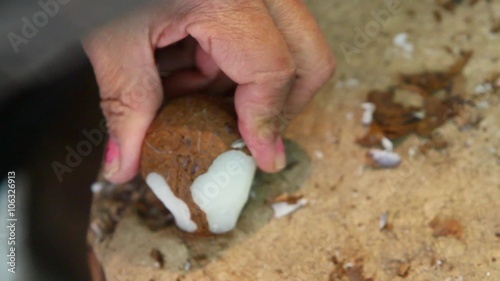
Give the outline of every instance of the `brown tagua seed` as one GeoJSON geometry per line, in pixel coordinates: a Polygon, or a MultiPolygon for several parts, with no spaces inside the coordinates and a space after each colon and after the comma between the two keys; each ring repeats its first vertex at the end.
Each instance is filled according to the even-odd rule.
{"type": "MultiPolygon", "coordinates": [[[[230,130],[226,128],[237,128],[237,119],[233,107],[232,99],[227,99],[202,95],[194,95],[175,99],[167,103],[153,122],[148,131],[142,148],[141,167],[141,174],[154,192],[172,213],[178,226],[185,231],[197,234],[212,234],[209,219],[199,202],[197,203],[192,193],[192,185],[197,178],[207,173],[214,162],[221,154],[230,151],[237,151],[247,157],[251,158],[247,149],[243,147],[232,148],[233,144],[241,138],[237,130],[230,130]],[[155,188],[153,181],[157,183],[165,181],[166,186],[155,188]]],[[[221,171],[209,178],[215,179],[215,183],[209,182],[205,183],[207,197],[202,193],[198,198],[208,200],[222,192],[240,186],[230,186],[231,180],[227,171],[221,171]]],[[[211,201],[205,204],[210,207],[211,201]]],[[[255,168],[251,172],[252,179],[255,168]]]]}

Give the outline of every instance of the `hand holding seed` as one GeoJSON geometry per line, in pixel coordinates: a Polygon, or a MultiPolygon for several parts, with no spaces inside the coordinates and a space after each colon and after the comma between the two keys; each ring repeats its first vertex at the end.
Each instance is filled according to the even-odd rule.
{"type": "Polygon", "coordinates": [[[105,175],[108,180],[118,183],[127,181],[136,175],[139,166],[141,147],[147,130],[163,100],[163,94],[174,95],[203,91],[220,91],[230,88],[233,81],[236,85],[235,100],[239,131],[260,168],[267,172],[275,172],[284,168],[286,162],[283,143],[280,133],[281,125],[276,120],[287,120],[300,112],[317,91],[330,77],[334,69],[333,56],[315,20],[300,0],[238,0],[234,1],[212,0],[165,0],[145,8],[130,17],[117,20],[96,31],[84,40],[84,47],[94,68],[102,100],[101,106],[108,123],[110,138],[106,158],[105,175]],[[179,46],[173,44],[185,39],[179,46]],[[168,75],[164,80],[159,77],[168,75]]]}

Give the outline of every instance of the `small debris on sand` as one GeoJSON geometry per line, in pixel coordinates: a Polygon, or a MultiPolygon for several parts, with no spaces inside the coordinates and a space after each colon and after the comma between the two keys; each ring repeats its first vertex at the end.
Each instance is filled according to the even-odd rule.
{"type": "Polygon", "coordinates": [[[155,261],[155,267],[162,268],[163,268],[164,264],[164,258],[163,254],[158,250],[159,249],[153,248],[150,253],[150,257],[155,261]]]}
{"type": "Polygon", "coordinates": [[[336,281],[345,280],[344,276],[350,281],[374,281],[374,278],[368,278],[364,277],[362,259],[357,259],[355,263],[346,263],[343,261],[339,261],[337,257],[335,256],[331,259],[335,267],[329,276],[329,281],[336,281]]]}
{"type": "Polygon", "coordinates": [[[425,155],[426,154],[432,149],[439,150],[447,148],[450,144],[446,141],[445,141],[443,137],[438,134],[433,134],[430,139],[428,139],[424,140],[422,144],[418,147],[418,149],[421,153],[425,155]]]}
{"type": "Polygon", "coordinates": [[[232,143],[231,148],[236,149],[242,149],[246,147],[246,145],[244,141],[242,140],[244,139],[240,139],[236,140],[236,141],[232,143]]]}
{"type": "Polygon", "coordinates": [[[324,157],[324,153],[321,151],[320,150],[316,150],[314,153],[315,157],[318,159],[323,159],[324,157]]]}
{"type": "Polygon", "coordinates": [[[103,189],[105,184],[102,182],[96,182],[91,185],[91,189],[92,193],[97,194],[95,193],[100,193],[103,189]]]}
{"type": "Polygon", "coordinates": [[[495,236],[498,238],[500,238],[500,224],[498,224],[497,226],[496,224],[495,231],[495,236]]]}
{"type": "Polygon", "coordinates": [[[494,88],[492,84],[487,82],[486,83],[482,83],[477,85],[476,86],[474,90],[474,94],[479,95],[481,95],[493,92],[494,90],[494,88]]]}
{"type": "Polygon", "coordinates": [[[407,55],[411,55],[413,53],[414,49],[414,48],[413,44],[409,42],[409,37],[408,33],[403,32],[396,35],[393,39],[393,44],[403,50],[407,55]]]}
{"type": "Polygon", "coordinates": [[[454,12],[457,4],[463,1],[451,0],[436,0],[436,4],[444,9],[449,12],[454,12]]]}
{"type": "Polygon", "coordinates": [[[293,195],[283,194],[270,201],[272,209],[273,209],[275,218],[281,218],[289,215],[299,209],[307,205],[308,200],[301,195],[293,195]]]}
{"type": "Polygon", "coordinates": [[[436,217],[428,224],[433,230],[433,237],[453,237],[459,240],[463,239],[463,232],[464,230],[462,224],[457,220],[453,218],[444,218],[436,217]]]}
{"type": "Polygon", "coordinates": [[[433,13],[435,21],[437,22],[435,23],[441,23],[442,21],[442,14],[439,12],[441,11],[435,10],[433,13]]]}
{"type": "Polygon", "coordinates": [[[376,106],[372,103],[366,102],[361,104],[361,106],[364,111],[363,112],[362,119],[362,123],[365,125],[369,125],[372,123],[373,119],[373,113],[375,112],[376,108],[376,106]]]}
{"type": "Polygon", "coordinates": [[[499,33],[500,31],[500,20],[497,20],[493,22],[490,30],[491,33],[499,33]]]}
{"type": "Polygon", "coordinates": [[[371,149],[367,154],[367,161],[369,166],[376,168],[393,168],[398,166],[401,162],[401,158],[397,153],[389,151],[377,149],[371,149]]]}
{"type": "MultiPolygon", "coordinates": [[[[401,161],[401,157],[392,151],[393,147],[392,142],[414,133],[430,139],[422,149],[426,151],[433,148],[442,149],[447,148],[447,143],[444,139],[434,140],[433,135],[434,131],[450,119],[454,117],[457,125],[461,128],[476,126],[482,119],[472,101],[465,100],[462,96],[465,91],[465,79],[461,72],[472,56],[472,52],[461,52],[460,56],[453,65],[449,67],[447,71],[425,72],[414,74],[400,74],[400,83],[385,90],[373,90],[368,93],[367,100],[362,106],[365,110],[363,117],[363,124],[370,124],[368,131],[364,136],[357,139],[356,143],[370,148],[381,147],[385,150],[371,150],[368,154],[368,165],[380,168],[392,168],[398,166],[401,161]]],[[[496,79],[492,75],[491,79],[496,79]]]]}
{"type": "Polygon", "coordinates": [[[386,210],[379,218],[379,230],[383,231],[384,230],[391,230],[392,228],[392,224],[389,223],[388,213],[386,210]]]}
{"type": "Polygon", "coordinates": [[[400,277],[407,277],[409,275],[410,265],[409,263],[404,262],[400,264],[397,271],[397,275],[400,277]]]}
{"type": "Polygon", "coordinates": [[[381,144],[384,149],[384,150],[388,151],[392,151],[393,149],[393,144],[391,140],[385,137],[384,136],[381,140],[381,144]]]}
{"type": "Polygon", "coordinates": [[[493,92],[495,92],[500,89],[500,72],[494,72],[489,75],[489,76],[484,82],[484,84],[490,84],[492,87],[493,92]]]}

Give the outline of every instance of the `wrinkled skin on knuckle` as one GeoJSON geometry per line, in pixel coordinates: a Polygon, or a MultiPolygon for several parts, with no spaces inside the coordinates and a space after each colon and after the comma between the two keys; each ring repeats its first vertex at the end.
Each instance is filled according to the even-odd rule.
{"type": "Polygon", "coordinates": [[[101,108],[108,123],[108,128],[113,132],[117,126],[121,126],[125,120],[129,119],[132,115],[136,115],[154,112],[157,110],[161,103],[161,96],[160,98],[151,91],[146,91],[142,90],[136,91],[133,90],[129,91],[119,93],[115,91],[103,93],[101,96],[101,108]]]}
{"type": "Polygon", "coordinates": [[[213,24],[213,25],[228,24],[231,26],[241,21],[245,21],[245,18],[250,18],[257,13],[264,12],[255,5],[258,1],[222,0],[192,0],[190,1],[186,1],[182,8],[182,13],[185,19],[189,23],[203,23],[208,25],[213,24]]]}
{"type": "Polygon", "coordinates": [[[335,62],[327,61],[325,61],[317,64],[317,68],[311,73],[310,73],[313,89],[310,89],[315,92],[325,85],[332,76],[334,74],[335,68],[335,62]]]}
{"type": "Polygon", "coordinates": [[[332,51],[328,49],[327,54],[325,60],[320,63],[318,67],[318,78],[322,81],[321,85],[325,83],[332,77],[335,72],[336,68],[336,62],[332,51]]]}
{"type": "Polygon", "coordinates": [[[259,71],[254,73],[256,83],[265,85],[269,85],[274,86],[278,88],[283,88],[289,86],[295,79],[297,75],[297,69],[294,64],[292,60],[284,60],[279,62],[276,66],[279,70],[269,71],[259,71]]]}
{"type": "Polygon", "coordinates": [[[153,67],[146,66],[142,68],[139,66],[131,73],[138,73],[132,79],[128,76],[121,75],[122,71],[119,66],[112,66],[108,68],[101,66],[102,73],[99,77],[99,81],[101,93],[101,98],[103,101],[108,100],[118,101],[122,107],[125,107],[133,111],[141,112],[143,110],[148,110],[161,102],[161,98],[157,93],[162,93],[161,82],[157,70],[153,67]]]}
{"type": "Polygon", "coordinates": [[[241,111],[242,117],[246,118],[250,120],[255,120],[255,123],[263,123],[275,116],[281,111],[281,108],[277,108],[276,105],[281,103],[281,98],[275,97],[269,96],[271,97],[261,97],[263,98],[255,97],[250,97],[240,104],[241,111]]]}
{"type": "MultiPolygon", "coordinates": [[[[238,63],[242,61],[245,56],[245,52],[255,52],[259,46],[263,46],[266,42],[262,42],[260,31],[255,29],[249,29],[245,27],[245,22],[251,22],[251,19],[237,18],[232,16],[219,16],[219,22],[210,21],[210,16],[203,15],[203,19],[196,24],[204,25],[204,29],[207,33],[208,43],[209,43],[207,48],[209,53],[218,52],[228,61],[233,60],[238,63]],[[238,49],[234,46],[240,46],[238,42],[246,42],[245,49],[247,50],[240,50],[243,52],[234,52],[238,49]]],[[[232,14],[232,12],[225,11],[220,14],[232,14]]]]}
{"type": "Polygon", "coordinates": [[[220,3],[227,1],[213,0],[206,3],[203,8],[189,15],[187,30],[194,33],[203,49],[215,57],[219,61],[231,66],[233,77],[237,79],[236,83],[243,84],[253,82],[249,77],[261,71],[280,71],[287,68],[282,66],[291,63],[290,55],[285,52],[287,48],[283,38],[278,34],[273,22],[268,13],[265,6],[259,1],[228,1],[232,4],[220,5],[220,3]],[[256,58],[267,60],[266,65],[251,63],[256,58]],[[282,50],[277,52],[274,50],[282,50]]]}
{"type": "Polygon", "coordinates": [[[321,88],[333,75],[335,71],[336,65],[333,54],[329,49],[325,48],[323,51],[318,50],[318,53],[322,52],[322,54],[315,57],[313,61],[310,63],[308,68],[299,69],[298,73],[299,77],[308,80],[308,91],[315,92],[321,88]]]}

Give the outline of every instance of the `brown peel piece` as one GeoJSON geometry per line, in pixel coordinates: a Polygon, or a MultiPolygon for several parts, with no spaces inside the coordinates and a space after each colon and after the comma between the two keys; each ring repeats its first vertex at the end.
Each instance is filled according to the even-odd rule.
{"type": "Polygon", "coordinates": [[[463,239],[463,231],[464,233],[463,225],[459,221],[454,218],[446,218],[436,217],[428,224],[433,230],[433,237],[453,237],[459,240],[463,239]]]}
{"type": "Polygon", "coordinates": [[[454,12],[456,7],[456,4],[454,0],[436,0],[436,3],[444,9],[450,12],[454,12]]]}
{"type": "Polygon", "coordinates": [[[435,149],[439,150],[447,148],[449,144],[446,140],[445,141],[441,135],[435,133],[431,135],[431,137],[418,147],[419,151],[424,154],[427,154],[428,150],[435,149]]]}
{"type": "Polygon", "coordinates": [[[370,131],[366,136],[358,141],[358,143],[369,146],[372,146],[379,143],[384,136],[393,139],[402,137],[410,133],[414,130],[415,124],[419,119],[415,117],[415,113],[420,109],[412,107],[406,107],[400,104],[394,102],[394,88],[386,92],[380,91],[371,91],[368,96],[367,101],[375,104],[376,108],[373,117],[375,125],[371,126],[370,131]]]}
{"type": "Polygon", "coordinates": [[[370,126],[369,130],[364,136],[357,139],[356,142],[361,145],[363,146],[372,147],[380,144],[382,139],[384,136],[384,134],[381,127],[377,124],[373,122],[370,126]]]}
{"type": "Polygon", "coordinates": [[[390,90],[387,91],[373,90],[368,93],[367,100],[367,102],[373,103],[376,107],[380,107],[388,104],[392,104],[392,101],[394,96],[394,92],[390,90]]]}
{"type": "Polygon", "coordinates": [[[364,267],[362,258],[358,258],[355,263],[347,265],[344,261],[340,261],[336,256],[332,257],[332,261],[335,267],[332,271],[329,276],[329,281],[338,281],[342,280],[357,281],[374,281],[374,278],[367,278],[364,276],[363,267],[364,267]]]}
{"type": "Polygon", "coordinates": [[[294,194],[296,195],[290,194],[286,194],[286,193],[278,196],[271,200],[269,200],[269,203],[274,203],[285,202],[289,204],[297,204],[298,201],[304,197],[303,195],[299,194],[294,194]]]}
{"type": "Polygon", "coordinates": [[[473,52],[471,51],[461,51],[459,59],[450,67],[448,71],[450,75],[457,75],[461,73],[469,61],[473,54],[473,52]]]}
{"type": "Polygon", "coordinates": [[[425,109],[425,118],[420,122],[418,124],[415,129],[416,133],[422,136],[430,136],[433,131],[444,123],[451,115],[450,111],[443,102],[432,96],[430,96],[425,99],[424,111],[425,109]]]}
{"type": "Polygon", "coordinates": [[[405,136],[411,133],[415,130],[416,124],[417,123],[411,122],[412,123],[402,124],[390,124],[382,126],[384,135],[385,136],[390,139],[397,139],[405,136]]]}
{"type": "Polygon", "coordinates": [[[164,257],[162,253],[158,249],[154,248],[152,250],[151,248],[150,256],[155,262],[155,263],[159,268],[163,268],[164,264],[164,257]]]}
{"type": "Polygon", "coordinates": [[[427,92],[432,94],[438,90],[445,88],[449,86],[452,80],[453,76],[448,73],[444,72],[424,72],[417,74],[401,74],[400,79],[403,84],[405,84],[417,86],[427,92]]]}
{"type": "Polygon", "coordinates": [[[397,271],[397,275],[401,277],[407,277],[409,273],[410,268],[410,264],[404,262],[400,264],[397,271]]]}

